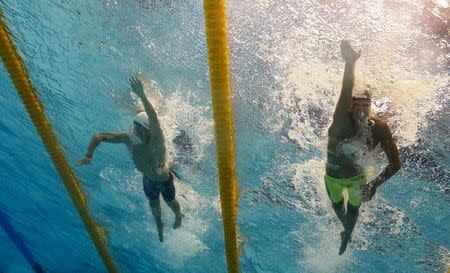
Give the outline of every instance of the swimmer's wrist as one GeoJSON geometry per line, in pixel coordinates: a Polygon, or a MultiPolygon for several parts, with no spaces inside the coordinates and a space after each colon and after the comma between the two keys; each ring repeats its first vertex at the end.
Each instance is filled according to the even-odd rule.
{"type": "Polygon", "coordinates": [[[377,188],[386,180],[383,175],[382,173],[381,175],[372,181],[371,181],[370,185],[371,184],[373,188],[377,188]]]}

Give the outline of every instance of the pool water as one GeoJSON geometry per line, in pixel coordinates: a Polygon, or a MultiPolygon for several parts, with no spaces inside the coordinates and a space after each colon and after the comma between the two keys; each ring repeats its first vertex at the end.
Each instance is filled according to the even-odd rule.
{"type": "MultiPolygon", "coordinates": [[[[450,183],[449,102],[450,72],[449,1],[382,1],[335,3],[327,1],[244,1],[228,1],[228,21],[240,197],[238,223],[241,251],[241,272],[444,272],[450,262],[450,183]],[[374,200],[364,204],[349,247],[343,256],[338,255],[340,227],[329,202],[323,181],[326,152],[326,134],[339,93],[343,70],[339,49],[340,39],[348,39],[363,53],[356,68],[356,92],[368,87],[373,95],[372,113],[388,121],[401,153],[402,169],[379,189],[374,200]]],[[[109,248],[121,272],[226,272],[222,225],[220,212],[202,2],[167,0],[97,1],[0,1],[0,8],[69,162],[80,180],[88,197],[90,212],[108,233],[109,248]],[[130,160],[127,149],[123,145],[100,144],[90,166],[76,165],[85,153],[91,137],[95,132],[126,131],[135,113],[141,106],[129,87],[128,78],[136,74],[143,80],[147,95],[157,110],[164,130],[170,157],[183,180],[176,180],[177,194],[185,218],[181,229],[171,230],[173,215],[167,205],[162,205],[166,241],[161,244],[142,187],[141,176],[130,160]],[[190,137],[193,147],[191,151],[180,149],[172,141],[182,130],[190,137]]],[[[106,271],[47,154],[3,66],[0,70],[0,206],[46,272],[102,272],[106,271]]],[[[0,272],[33,272],[5,232],[0,229],[0,272]]],[[[367,174],[373,178],[387,164],[379,148],[367,161],[367,174]]]]}

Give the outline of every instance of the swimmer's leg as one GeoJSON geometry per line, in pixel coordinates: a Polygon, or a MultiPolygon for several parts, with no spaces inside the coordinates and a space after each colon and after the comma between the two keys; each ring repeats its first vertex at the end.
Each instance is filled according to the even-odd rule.
{"type": "Polygon", "coordinates": [[[344,201],[340,201],[342,202],[336,202],[338,203],[332,202],[332,206],[337,216],[341,222],[344,227],[344,211],[345,213],[344,205],[344,201]]]}
{"type": "Polygon", "coordinates": [[[164,200],[167,204],[172,210],[175,215],[175,220],[173,226],[174,230],[180,227],[182,222],[182,218],[183,216],[180,211],[180,206],[178,202],[175,197],[176,193],[173,176],[170,172],[170,177],[168,181],[165,183],[161,189],[161,193],[163,197],[164,200]]]}
{"type": "Polygon", "coordinates": [[[175,220],[173,226],[174,229],[176,229],[180,227],[182,223],[182,219],[183,215],[182,215],[180,210],[180,206],[175,197],[173,200],[168,202],[166,200],[167,205],[171,208],[175,215],[175,220]]]}
{"type": "Polygon", "coordinates": [[[44,273],[44,272],[41,266],[39,265],[41,264],[36,263],[32,266],[33,268],[36,273],[44,273]]]}
{"type": "Polygon", "coordinates": [[[343,220],[344,230],[341,234],[341,243],[339,253],[339,255],[341,255],[345,252],[347,245],[351,238],[351,233],[352,233],[357,221],[359,214],[359,210],[360,206],[354,206],[350,204],[348,204],[347,213],[343,216],[343,220]]]}
{"type": "Polygon", "coordinates": [[[332,203],[333,210],[334,210],[337,216],[343,225],[343,219],[345,212],[343,192],[343,186],[338,183],[334,183],[330,182],[325,179],[327,193],[332,203]]]}
{"type": "Polygon", "coordinates": [[[160,204],[159,197],[156,199],[149,199],[152,215],[153,215],[157,226],[158,235],[160,242],[163,242],[164,238],[163,234],[163,230],[164,226],[163,223],[161,219],[161,209],[160,204]]]}

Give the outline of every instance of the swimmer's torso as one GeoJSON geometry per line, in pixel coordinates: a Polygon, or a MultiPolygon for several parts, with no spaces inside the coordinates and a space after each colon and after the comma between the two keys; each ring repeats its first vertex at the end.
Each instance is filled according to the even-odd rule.
{"type": "Polygon", "coordinates": [[[154,135],[150,140],[149,144],[140,144],[136,145],[130,144],[129,148],[134,163],[137,169],[150,179],[152,181],[157,181],[161,182],[167,180],[169,176],[169,169],[166,163],[166,148],[164,143],[164,139],[161,133],[161,136],[154,135]]]}
{"type": "MultiPolygon", "coordinates": [[[[376,137],[372,126],[368,126],[365,133],[357,135],[354,129],[349,131],[345,134],[333,134],[333,132],[329,132],[327,152],[327,156],[326,173],[330,176],[337,178],[351,178],[363,172],[364,166],[359,165],[362,161],[363,157],[367,156],[367,152],[375,147],[379,142],[376,137]]],[[[371,124],[376,122],[374,120],[370,119],[371,124]]]]}

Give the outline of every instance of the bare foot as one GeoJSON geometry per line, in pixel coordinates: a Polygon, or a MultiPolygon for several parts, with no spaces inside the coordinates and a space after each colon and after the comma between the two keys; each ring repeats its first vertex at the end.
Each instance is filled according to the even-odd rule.
{"type": "Polygon", "coordinates": [[[173,226],[174,229],[176,229],[180,227],[182,223],[182,218],[185,216],[181,213],[179,213],[179,214],[175,216],[175,220],[173,226]]]}
{"type": "Polygon", "coordinates": [[[32,266],[35,272],[38,273],[44,273],[44,272],[41,266],[39,266],[41,265],[37,263],[32,266]]]}
{"type": "Polygon", "coordinates": [[[360,57],[361,53],[361,51],[357,52],[353,49],[348,41],[344,40],[342,40],[340,45],[341,51],[342,56],[344,60],[348,63],[355,63],[358,58],[360,57]]]}
{"type": "Polygon", "coordinates": [[[159,222],[158,224],[157,222],[157,227],[158,235],[160,242],[163,242],[164,238],[163,232],[164,226],[163,222],[159,222]]]}
{"type": "Polygon", "coordinates": [[[351,234],[344,231],[340,233],[341,239],[341,243],[339,251],[339,255],[342,255],[344,253],[351,238],[351,234]]]}

